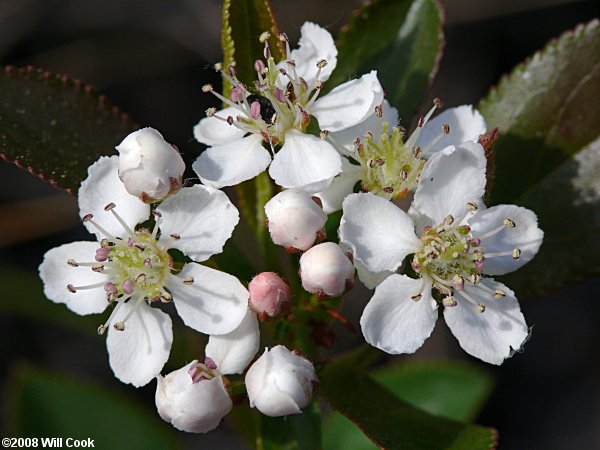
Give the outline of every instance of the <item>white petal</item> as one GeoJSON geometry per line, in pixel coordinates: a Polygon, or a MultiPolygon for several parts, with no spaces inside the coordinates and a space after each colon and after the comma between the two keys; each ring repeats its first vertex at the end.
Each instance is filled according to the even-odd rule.
{"type": "Polygon", "coordinates": [[[258,321],[255,313],[248,311],[242,323],[233,331],[227,334],[216,336],[210,336],[205,350],[206,356],[210,357],[217,365],[219,372],[225,375],[232,374],[241,374],[248,365],[257,352],[259,348],[260,335],[258,321]]]}
{"type": "Polygon", "coordinates": [[[520,349],[528,335],[528,329],[517,300],[512,291],[502,284],[490,279],[482,279],[480,283],[493,290],[499,289],[505,291],[506,295],[503,299],[495,299],[492,294],[472,285],[466,285],[465,290],[475,301],[485,306],[485,311],[481,313],[477,311],[476,307],[459,295],[455,295],[458,305],[452,308],[445,308],[444,317],[451,331],[458,340],[461,347],[468,353],[488,363],[499,365],[515,351],[520,349]]]}
{"type": "MultiPolygon", "coordinates": [[[[144,203],[135,196],[128,193],[118,175],[119,159],[117,155],[109,157],[102,157],[88,168],[88,176],[82,183],[78,193],[78,202],[81,215],[93,214],[93,220],[114,236],[124,237],[127,233],[111,213],[104,210],[105,206],[113,202],[116,206],[115,210],[127,224],[131,227],[148,219],[150,212],[150,206],[144,203]]],[[[88,222],[83,222],[87,229],[101,240],[106,237],[99,232],[88,222]]]]}
{"type": "Polygon", "coordinates": [[[96,242],[74,242],[51,249],[44,255],[44,259],[39,268],[40,276],[44,284],[44,293],[48,299],[56,303],[63,303],[72,311],[80,315],[94,314],[103,312],[108,305],[106,293],[102,287],[92,289],[78,290],[74,293],[67,290],[67,285],[81,286],[94,284],[109,281],[106,275],[92,271],[90,267],[72,267],[66,263],[70,259],[81,262],[93,262],[96,250],[100,245],[96,242]]]}
{"type": "Polygon", "coordinates": [[[480,204],[485,189],[486,179],[486,160],[482,146],[476,143],[468,142],[456,147],[448,147],[432,156],[426,163],[420,176],[412,207],[422,214],[431,218],[433,223],[437,225],[442,223],[447,216],[451,215],[456,219],[463,217],[467,210],[467,202],[473,202],[480,204]]]}
{"type": "Polygon", "coordinates": [[[431,295],[431,283],[427,282],[422,279],[412,279],[404,275],[393,274],[377,287],[373,296],[365,308],[360,321],[363,334],[368,343],[390,354],[413,353],[418,349],[431,334],[438,316],[436,304],[431,295]],[[421,293],[421,299],[415,302],[411,297],[421,293]]]}
{"type": "Polygon", "coordinates": [[[343,215],[340,223],[339,234],[340,240],[351,249],[355,259],[361,262],[367,270],[374,272],[381,272],[387,270],[395,271],[407,255],[418,250],[420,240],[416,237],[411,219],[407,214],[391,202],[381,197],[368,193],[348,195],[343,203],[343,215]]]}
{"type": "Polygon", "coordinates": [[[245,316],[248,309],[248,292],[237,278],[226,273],[194,263],[186,264],[178,276],[169,278],[165,284],[173,295],[175,307],[186,325],[205,334],[218,335],[229,333],[239,326],[245,316]],[[184,285],[184,280],[189,277],[193,278],[193,283],[184,285]]]}
{"type": "Polygon", "coordinates": [[[227,391],[224,386],[222,377],[218,376],[210,380],[203,380],[197,383],[192,384],[187,392],[181,396],[178,403],[181,413],[171,421],[172,425],[177,429],[188,432],[201,433],[205,433],[218,427],[223,417],[229,413],[233,407],[233,403],[227,391]]]}
{"type": "Polygon", "coordinates": [[[513,229],[507,227],[492,236],[482,239],[482,245],[486,253],[503,252],[511,252],[515,249],[519,249],[521,254],[519,259],[513,259],[512,255],[486,258],[483,268],[483,273],[491,275],[500,275],[514,271],[528,262],[536,255],[542,242],[544,233],[539,229],[535,213],[528,209],[512,205],[500,205],[478,212],[468,221],[474,237],[480,237],[502,225],[504,220],[509,217],[516,225],[513,229]]]}
{"type": "Polygon", "coordinates": [[[161,235],[160,242],[169,248],[177,248],[196,261],[203,261],[215,254],[222,252],[224,244],[230,237],[239,220],[239,212],[224,193],[209,187],[199,185],[195,185],[181,190],[176,194],[166,199],[157,209],[162,215],[160,225],[161,235]],[[180,238],[172,238],[173,234],[180,238]]]}
{"type": "Polygon", "coordinates": [[[451,145],[458,145],[468,141],[477,142],[480,135],[486,132],[486,122],[482,115],[471,105],[463,105],[458,107],[450,108],[446,110],[425,124],[417,141],[417,145],[424,149],[424,156],[428,156],[451,145]],[[429,145],[442,131],[442,124],[448,124],[450,128],[450,133],[442,138],[430,147],[429,145]]]}
{"type": "Polygon", "coordinates": [[[374,113],[374,108],[383,102],[383,89],[378,80],[376,71],[372,71],[358,79],[352,80],[338,86],[324,96],[317,99],[310,109],[310,113],[316,117],[321,129],[336,132],[353,126],[362,122],[374,113]]]}
{"type": "Polygon", "coordinates": [[[356,183],[361,180],[363,173],[363,168],[359,165],[351,164],[347,158],[342,157],[342,165],[343,171],[335,177],[329,186],[323,191],[316,194],[322,201],[323,209],[325,213],[329,214],[342,208],[342,201],[350,194],[351,194],[356,183]]]}
{"type": "Polygon", "coordinates": [[[381,119],[376,116],[374,111],[363,121],[349,128],[336,132],[332,132],[329,136],[338,144],[351,151],[354,149],[354,141],[358,138],[363,138],[365,132],[370,132],[374,135],[377,135],[378,126],[378,122],[386,121],[389,125],[390,129],[398,124],[399,118],[397,109],[391,106],[387,100],[383,100],[383,116],[381,119]]]}
{"type": "MultiPolygon", "coordinates": [[[[211,146],[214,145],[221,145],[233,142],[240,139],[244,136],[245,132],[237,127],[215,117],[205,117],[196,126],[195,124],[193,131],[195,139],[201,143],[211,146]]],[[[237,107],[227,107],[217,112],[216,115],[225,119],[229,116],[235,118],[242,113],[237,107]]]]}
{"type": "Polygon", "coordinates": [[[296,130],[290,130],[285,135],[285,143],[275,156],[269,170],[269,174],[277,184],[285,188],[298,188],[311,193],[318,192],[326,188],[332,180],[342,169],[341,157],[329,143],[312,135],[304,134],[296,130]]]}
{"type": "Polygon", "coordinates": [[[297,74],[308,82],[312,81],[317,71],[316,63],[321,59],[325,59],[328,63],[321,71],[319,79],[323,81],[327,80],[337,64],[337,50],[333,39],[330,33],[325,29],[311,22],[305,22],[301,28],[301,36],[298,43],[299,48],[291,51],[290,59],[295,61],[297,74]]]}
{"type": "Polygon", "coordinates": [[[221,188],[225,186],[232,186],[255,177],[266,169],[271,161],[270,153],[262,147],[262,137],[254,134],[244,138],[236,140],[227,144],[210,147],[201,154],[192,165],[193,170],[197,173],[203,184],[216,188],[221,188]]]}
{"type": "MultiPolygon", "coordinates": [[[[129,383],[137,387],[145,385],[158,375],[168,359],[173,338],[171,318],[163,312],[146,304],[142,304],[126,319],[124,331],[120,331],[111,326],[108,331],[107,344],[110,365],[116,377],[124,383],[129,383]]],[[[121,306],[113,319],[112,324],[122,321],[134,306],[134,301],[129,301],[121,306]]]]}

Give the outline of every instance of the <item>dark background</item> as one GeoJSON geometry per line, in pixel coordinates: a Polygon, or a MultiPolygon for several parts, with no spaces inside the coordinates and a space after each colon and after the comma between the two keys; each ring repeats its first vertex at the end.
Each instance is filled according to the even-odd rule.
{"type": "MultiPolygon", "coordinates": [[[[220,59],[220,1],[187,0],[0,0],[0,62],[18,66],[31,65],[68,74],[92,84],[142,125],[155,127],[182,150],[187,163],[191,163],[203,148],[192,138],[192,128],[208,106],[215,106],[213,98],[200,92],[204,82],[220,83],[210,65],[220,59]]],[[[600,449],[600,371],[597,344],[600,340],[600,279],[594,279],[555,292],[545,298],[523,299],[522,309],[534,332],[524,351],[497,368],[480,364],[497,379],[496,389],[477,422],[498,428],[500,435],[500,449],[600,449]]],[[[502,75],[560,33],[600,15],[600,1],[508,1],[448,0],[447,4],[447,50],[429,97],[440,97],[447,106],[477,102],[502,75]]],[[[78,220],[75,198],[56,190],[15,167],[2,163],[0,167],[0,263],[35,273],[45,251],[59,244],[89,238],[78,220]]],[[[153,407],[154,383],[136,391],[114,379],[108,365],[103,339],[84,336],[0,312],[0,385],[5,383],[14,364],[22,361],[98,381],[116,391],[136,395],[144,407],[153,407]]],[[[309,19],[329,28],[334,35],[347,21],[358,1],[273,1],[280,25],[295,43],[302,23],[309,19]]],[[[445,357],[471,359],[462,352],[448,331],[440,322],[433,336],[414,358],[445,357]]],[[[188,444],[238,448],[244,445],[224,427],[201,437],[183,436],[188,444]]],[[[360,289],[348,301],[345,313],[356,323],[369,294],[360,289]]],[[[10,413],[6,406],[9,393],[2,389],[0,430],[4,430],[10,413]]],[[[354,345],[355,341],[342,332],[339,349],[354,345]]],[[[29,301],[17,296],[12,301],[29,301]]]]}

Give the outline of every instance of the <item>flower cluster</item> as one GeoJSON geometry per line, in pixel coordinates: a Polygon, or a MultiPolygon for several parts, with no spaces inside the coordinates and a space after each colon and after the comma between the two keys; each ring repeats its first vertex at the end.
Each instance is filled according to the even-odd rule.
{"type": "Polygon", "coordinates": [[[398,124],[398,112],[386,101],[375,71],[332,88],[327,95],[319,95],[336,65],[337,50],[329,33],[315,24],[305,23],[298,49],[290,50],[287,35],[278,36],[286,50],[282,61],[273,58],[266,34],[261,37],[265,58],[255,61],[256,82],[249,87],[237,78],[235,67],[214,66],[232,87],[227,98],[208,85],[203,88],[228,106],[219,111],[212,107],[194,129],[195,139],[208,146],[191,166],[203,184],[183,183],[185,165],[179,153],[158,131],[147,127],[130,134],[116,148],[120,155],[99,158],[91,167],[77,194],[82,221],[97,240],[67,244],[47,251],[39,270],[47,297],[81,315],[111,312],[98,328],[99,335],[105,334],[110,366],[117,378],[138,388],[157,378],[156,405],[159,415],[181,431],[202,433],[215,429],[237,401],[248,400],[250,406],[271,417],[297,414],[310,403],[318,381],[314,366],[302,350],[287,350],[308,335],[319,346],[332,346],[336,338],[328,324],[333,317],[352,330],[353,326],[339,313],[340,297],[354,286],[355,271],[366,286],[375,290],[359,321],[366,342],[391,354],[415,352],[431,333],[440,312],[465,351],[489,363],[499,364],[521,347],[529,332],[514,292],[492,277],[514,271],[535,257],[544,236],[532,211],[512,205],[484,206],[488,161],[479,137],[487,131],[483,117],[469,105],[449,109],[433,117],[442,104],[438,99],[410,134],[398,124]],[[243,280],[220,270],[211,257],[223,251],[239,220],[238,210],[220,189],[251,179],[267,169],[275,184],[275,194],[263,203],[266,230],[258,233],[272,242],[263,242],[286,263],[243,280]],[[209,336],[203,355],[190,358],[188,364],[162,377],[173,340],[172,304],[186,326],[209,336]],[[262,331],[269,345],[259,358],[262,331]],[[330,213],[341,209],[339,229],[330,213]],[[296,333],[295,326],[311,333],[296,333]]]}

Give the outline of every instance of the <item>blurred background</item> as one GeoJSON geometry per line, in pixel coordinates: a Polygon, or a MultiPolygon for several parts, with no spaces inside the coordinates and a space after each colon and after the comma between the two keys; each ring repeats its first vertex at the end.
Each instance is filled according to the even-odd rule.
{"type": "MultiPolygon", "coordinates": [[[[221,2],[216,0],[0,0],[0,62],[17,66],[31,65],[73,76],[91,84],[133,117],[138,124],[156,128],[181,150],[190,164],[203,148],[193,140],[192,127],[215,102],[212,96],[202,94],[200,87],[206,83],[220,84],[211,66],[220,59],[221,2]]],[[[98,383],[114,393],[132,399],[141,414],[154,414],[154,383],[137,390],[117,382],[108,366],[104,339],[95,335],[95,327],[67,313],[65,308],[43,299],[41,284],[36,278],[37,268],[46,250],[63,243],[89,238],[79,222],[75,198],[44,183],[12,165],[0,163],[0,286],[7,286],[0,300],[0,430],[5,437],[27,416],[27,404],[15,393],[22,373],[32,366],[98,383]],[[55,325],[64,320],[67,326],[55,325]]],[[[600,362],[597,344],[600,340],[600,279],[591,279],[541,298],[522,299],[522,309],[534,332],[524,351],[497,368],[481,364],[464,354],[445,326],[439,323],[432,337],[412,359],[446,358],[469,359],[495,378],[495,388],[476,422],[499,429],[501,449],[600,449],[600,362]]],[[[446,0],[446,52],[429,97],[440,97],[447,106],[478,102],[499,77],[560,33],[600,15],[600,2],[553,0],[446,0]]],[[[272,0],[280,26],[295,43],[304,20],[316,21],[336,35],[359,4],[358,0],[330,1],[306,0],[299,2],[272,0]]],[[[245,444],[225,426],[205,436],[190,436],[170,430],[166,424],[164,433],[175,433],[185,447],[245,448],[245,444]]],[[[369,293],[358,288],[345,303],[344,312],[356,326],[369,293]]],[[[336,352],[356,345],[360,340],[339,327],[336,352]]],[[[393,362],[404,362],[404,357],[394,357],[393,362]]],[[[127,430],[107,430],[122,435],[127,430]]],[[[198,355],[183,355],[189,360],[198,355]]],[[[26,395],[37,395],[34,389],[26,395]]]]}

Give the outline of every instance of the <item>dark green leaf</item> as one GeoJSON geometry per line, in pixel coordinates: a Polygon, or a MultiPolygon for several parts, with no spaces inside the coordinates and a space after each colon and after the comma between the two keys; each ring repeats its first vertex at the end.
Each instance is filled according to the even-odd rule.
{"type": "Polygon", "coordinates": [[[473,450],[494,448],[496,444],[496,435],[495,430],[474,425],[465,424],[444,418],[433,416],[415,408],[397,398],[367,375],[364,369],[365,351],[359,351],[343,357],[327,365],[319,374],[321,385],[321,392],[333,409],[339,411],[352,421],[379,447],[387,449],[412,449],[419,450],[458,449],[473,450]]]}
{"type": "Polygon", "coordinates": [[[537,212],[541,229],[545,232],[544,242],[537,256],[524,267],[505,277],[506,284],[521,294],[539,294],[570,281],[600,272],[598,257],[600,253],[600,242],[598,238],[600,231],[600,138],[572,158],[566,161],[520,197],[516,202],[521,205],[533,209],[537,212]]]}
{"type": "Polygon", "coordinates": [[[409,127],[411,119],[419,110],[427,89],[436,74],[444,47],[443,14],[439,3],[435,0],[375,0],[365,4],[350,21],[340,34],[338,41],[338,64],[326,86],[331,87],[375,69],[382,84],[388,93],[388,100],[399,109],[400,117],[404,126],[409,127]]]}
{"type": "Polygon", "coordinates": [[[95,448],[126,449],[138,448],[151,449],[171,449],[180,448],[171,429],[154,414],[154,405],[147,405],[143,408],[123,395],[82,381],[53,374],[28,367],[22,366],[16,370],[9,386],[10,397],[8,410],[11,414],[9,419],[11,426],[8,431],[10,436],[37,437],[57,437],[81,439],[89,438],[93,439],[95,448]]]}
{"type": "Polygon", "coordinates": [[[422,362],[417,361],[388,366],[373,373],[375,380],[391,391],[399,398],[406,402],[431,414],[461,421],[470,421],[474,419],[485,401],[491,392],[493,382],[489,374],[471,364],[447,361],[436,361],[422,362]]]}
{"type": "Polygon", "coordinates": [[[19,69],[8,67],[0,73],[0,157],[25,169],[45,180],[72,193],[77,191],[82,180],[87,178],[87,168],[101,156],[115,153],[114,147],[135,127],[127,117],[108,104],[105,97],[97,95],[91,87],[85,85],[78,80],[73,81],[67,77],[31,68],[19,69]]]}
{"type": "Polygon", "coordinates": [[[600,102],[595,101],[600,94],[600,21],[595,20],[584,26],[580,26],[552,41],[540,52],[524,63],[518,66],[493,89],[478,107],[485,117],[489,127],[499,127],[500,137],[495,146],[496,158],[496,173],[491,197],[492,203],[511,203],[560,164],[597,138],[600,127],[600,102]]]}
{"type": "MultiPolygon", "coordinates": [[[[282,42],[278,40],[279,31],[269,0],[223,0],[223,16],[221,40],[223,51],[223,64],[226,71],[230,65],[235,66],[237,78],[252,89],[257,76],[254,67],[254,62],[258,59],[263,59],[264,44],[259,42],[259,36],[266,31],[270,33],[269,44],[272,54],[276,60],[280,60],[283,53],[282,42]]],[[[231,92],[231,84],[223,78],[223,92],[226,97],[231,92]]]]}
{"type": "Polygon", "coordinates": [[[321,436],[320,413],[317,402],[313,402],[309,407],[305,408],[301,414],[284,417],[277,417],[275,418],[261,415],[261,432],[257,442],[257,450],[317,450],[321,448],[321,436]]]}

